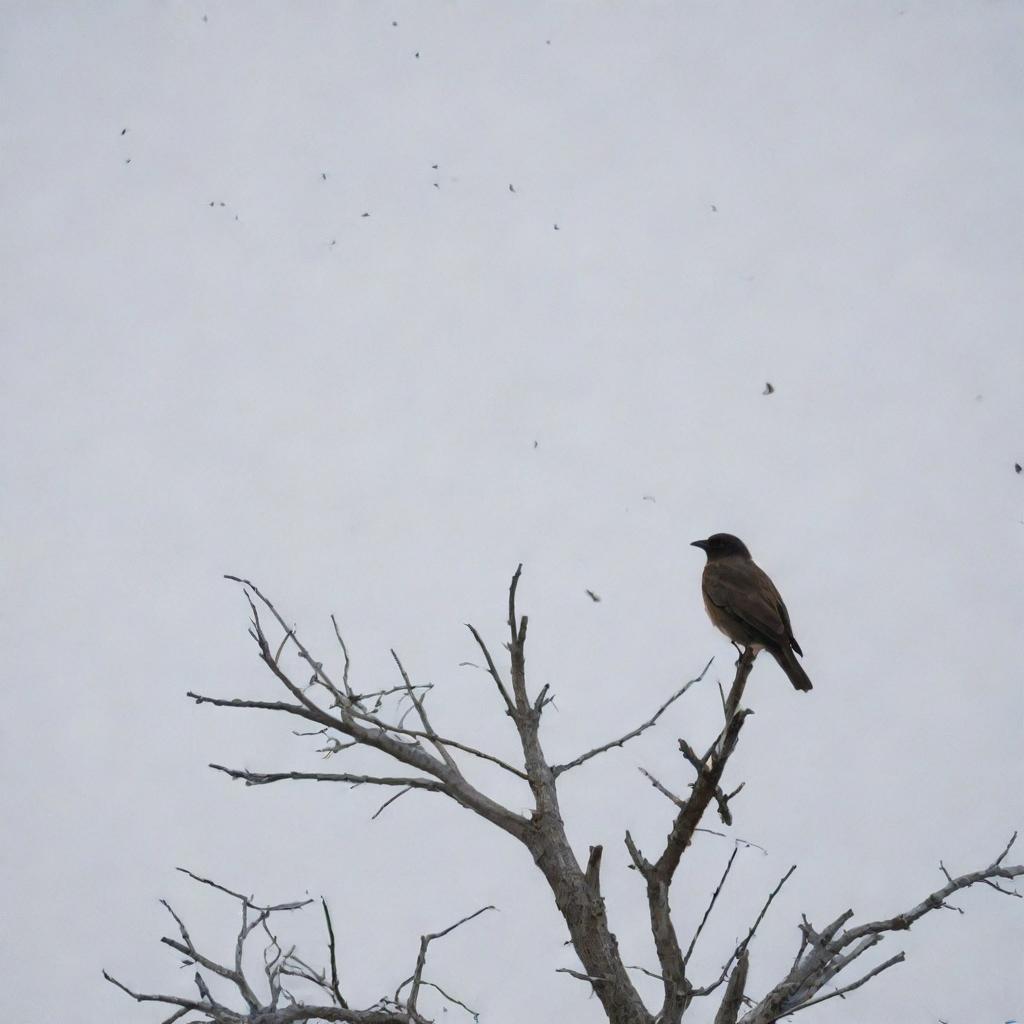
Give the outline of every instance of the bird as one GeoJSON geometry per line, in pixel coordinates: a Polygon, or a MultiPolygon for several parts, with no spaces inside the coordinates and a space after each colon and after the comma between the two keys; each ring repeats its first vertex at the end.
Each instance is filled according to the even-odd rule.
{"type": "Polygon", "coordinates": [[[594,603],[598,603],[601,601],[601,597],[593,591],[589,589],[584,590],[586,593],[594,603]]]}
{"type": "Polygon", "coordinates": [[[795,656],[804,654],[793,633],[788,612],[778,590],[764,571],[754,562],[746,545],[737,536],[717,532],[706,539],[691,542],[706,553],[707,558],[702,577],[702,590],[705,607],[712,624],[736,644],[748,648],[768,650],[798,691],[811,691],[812,683],[795,656]]]}
{"type": "Polygon", "coordinates": [[[775,389],[773,385],[769,382],[766,382],[762,395],[770,395],[774,393],[775,389]]]}
{"type": "Polygon", "coordinates": [[[1024,472],[1024,467],[1019,463],[1014,463],[1014,469],[1017,474],[1024,472]]]}
{"type": "Polygon", "coordinates": [[[508,188],[511,193],[515,193],[516,191],[513,185],[514,184],[509,183],[508,188]]]}

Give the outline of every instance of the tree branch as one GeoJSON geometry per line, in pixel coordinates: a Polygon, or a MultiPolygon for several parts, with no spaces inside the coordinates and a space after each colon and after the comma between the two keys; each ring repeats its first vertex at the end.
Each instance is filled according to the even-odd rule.
{"type": "MultiPolygon", "coordinates": [[[[915,906],[891,917],[848,928],[843,928],[853,915],[852,909],[845,911],[819,933],[805,919],[801,926],[802,939],[800,949],[789,972],[771,991],[742,1018],[741,1024],[769,1024],[797,1010],[853,990],[883,971],[903,960],[903,953],[898,954],[872,970],[857,981],[830,994],[816,998],[818,992],[863,953],[884,939],[887,934],[908,929],[918,920],[933,911],[948,907],[946,900],[953,894],[998,878],[1011,880],[1024,874],[1024,865],[1004,866],[1003,862],[1017,837],[1016,832],[997,858],[987,868],[953,877],[941,866],[947,884],[931,893],[915,906]]],[[[999,889],[1005,895],[1013,895],[1011,891],[999,889]]]]}
{"type": "Polygon", "coordinates": [[[686,693],[691,686],[703,679],[713,661],[712,657],[698,675],[688,681],[662,704],[649,719],[622,736],[592,749],[569,762],[553,766],[553,771],[556,777],[573,768],[581,765],[600,754],[617,747],[621,747],[655,725],[659,719],[672,704],[686,693]]]}

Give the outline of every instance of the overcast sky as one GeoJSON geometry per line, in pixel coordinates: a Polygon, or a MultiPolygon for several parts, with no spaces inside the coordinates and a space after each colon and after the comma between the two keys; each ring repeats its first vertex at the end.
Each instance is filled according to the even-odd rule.
{"type": "MultiPolygon", "coordinates": [[[[101,980],[101,965],[142,989],[186,988],[157,898],[168,897],[212,950],[234,933],[234,907],[173,872],[181,864],[272,901],[325,893],[335,909],[346,989],[364,1006],[410,973],[418,936],[489,902],[501,908],[451,936],[432,958],[434,977],[495,1023],[602,1020],[597,1000],[555,967],[578,967],[541,876],[513,841],[433,794],[410,794],[371,824],[377,793],[307,785],[246,789],[208,770],[210,760],[257,769],[317,769],[315,745],[272,716],[195,707],[184,691],[259,698],[275,692],[246,635],[246,605],[224,571],[254,577],[325,659],[334,659],[329,613],[344,627],[358,689],[394,684],[391,645],[418,682],[432,681],[435,725],[512,757],[513,736],[473,658],[466,620],[500,644],[508,578],[521,560],[531,682],[556,693],[543,734],[552,757],[563,761],[641,721],[713,655],[712,671],[650,734],[565,778],[564,809],[577,850],[603,841],[609,915],[629,963],[655,966],[642,891],[621,842],[626,827],[651,852],[668,830],[672,806],[642,780],[640,764],[683,791],[690,778],[674,739],[708,742],[718,725],[716,678],[729,678],[732,650],[707,622],[698,593],[703,556],[687,542],[720,529],[739,533],[785,594],[815,691],[798,695],[773,663],[758,661],[747,697],[754,710],[726,782],[740,783],[734,832],[767,850],[744,849],[695,958],[698,982],[711,979],[781,873],[799,864],[752,948],[750,989],[759,995],[790,966],[801,912],[820,923],[851,906],[862,920],[909,908],[953,871],[987,865],[1023,819],[1021,643],[1024,557],[1024,316],[1024,5],[1010,2],[733,3],[5,2],[0,9],[4,557],[0,636],[7,687],[0,736],[5,1017],[21,1021],[159,1021],[101,980]]],[[[807,1013],[827,1024],[997,1024],[1024,1015],[1022,905],[983,888],[880,947],[878,961],[904,948],[909,960],[856,994],[807,1013]]],[[[703,835],[680,870],[673,902],[685,933],[698,916],[733,844],[703,835]]],[[[319,959],[314,914],[294,932],[319,959]]],[[[529,795],[475,775],[519,808],[529,795]]]]}

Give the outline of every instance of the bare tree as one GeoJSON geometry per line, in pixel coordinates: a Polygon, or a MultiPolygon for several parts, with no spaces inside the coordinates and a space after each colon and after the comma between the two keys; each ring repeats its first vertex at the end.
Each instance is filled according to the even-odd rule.
{"type": "MultiPolygon", "coordinates": [[[[361,694],[350,685],[348,651],[335,622],[344,668],[336,682],[269,601],[251,581],[229,577],[242,585],[252,616],[249,630],[263,662],[288,696],[278,702],[187,694],[199,704],[270,711],[312,723],[330,755],[357,746],[386,754],[400,769],[397,775],[289,771],[258,772],[216,765],[211,767],[251,786],[306,779],[394,789],[380,809],[414,789],[440,793],[494,825],[527,848],[548,885],[566,925],[581,968],[560,970],[585,984],[599,998],[610,1024],[677,1024],[696,1000],[717,996],[716,1024],[766,1024],[856,989],[905,958],[901,951],[858,974],[850,965],[892,933],[905,930],[962,891],[979,884],[1005,895],[1021,895],[999,884],[1024,874],[1024,865],[1004,865],[1017,833],[988,867],[954,877],[940,864],[946,883],[909,908],[888,918],[854,925],[849,909],[818,930],[804,917],[798,925],[799,939],[791,969],[760,998],[746,991],[751,946],[762,921],[796,866],[785,872],[715,976],[700,983],[691,976],[690,961],[703,930],[730,875],[735,849],[692,937],[681,940],[670,908],[671,887],[681,860],[712,806],[725,827],[732,825],[731,802],[743,785],[729,791],[723,779],[749,713],[741,704],[757,651],[741,651],[729,691],[722,694],[723,725],[701,753],[682,738],[677,744],[695,779],[684,798],[645,771],[648,781],[671,802],[674,814],[663,849],[646,855],[627,831],[624,840],[633,867],[643,880],[658,971],[627,965],[611,929],[601,892],[602,846],[591,846],[584,865],[568,841],[557,790],[561,776],[644,733],[707,672],[709,666],[667,698],[651,716],[636,727],[561,764],[550,763],[540,739],[542,717],[551,699],[546,685],[532,697],[527,686],[525,655],[528,620],[515,609],[521,565],[513,576],[508,595],[508,675],[502,673],[480,631],[468,625],[505,713],[515,725],[523,762],[515,764],[436,730],[425,707],[429,688],[413,683],[393,650],[400,683],[361,694]],[[482,759],[523,781],[531,789],[533,806],[528,815],[516,813],[467,780],[456,755],[482,759]],[[640,970],[661,982],[660,1005],[647,1006],[634,985],[629,971],[640,970]],[[312,674],[301,684],[283,667],[283,654],[288,646],[312,674]],[[261,607],[282,633],[274,645],[261,618],[261,607]],[[391,721],[383,708],[396,696],[406,703],[391,721]]],[[[469,1008],[423,977],[428,944],[484,911],[475,912],[444,931],[422,937],[414,969],[392,996],[362,1011],[349,1007],[338,987],[335,941],[325,903],[329,967],[317,970],[282,946],[268,924],[272,914],[300,909],[304,903],[264,907],[202,878],[197,880],[228,893],[240,902],[242,918],[232,967],[210,959],[195,948],[182,921],[170,910],[182,937],[162,940],[197,966],[194,996],[141,995],[104,974],[135,999],[176,1007],[166,1024],[196,1013],[189,1021],[223,1024],[277,1024],[313,1020],[401,1024],[424,1022],[417,999],[428,985],[469,1012],[469,1008]],[[266,934],[264,999],[243,974],[243,945],[256,928],[266,934]],[[214,999],[202,971],[232,983],[243,1006],[234,1010],[214,999]],[[307,1002],[284,983],[296,980],[318,991],[328,1002],[307,1002]]]]}

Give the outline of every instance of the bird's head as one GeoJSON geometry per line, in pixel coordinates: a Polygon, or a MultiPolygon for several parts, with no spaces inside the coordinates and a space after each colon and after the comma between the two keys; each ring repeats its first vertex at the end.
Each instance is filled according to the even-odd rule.
{"type": "Polygon", "coordinates": [[[750,553],[745,544],[736,536],[725,533],[716,533],[706,539],[692,542],[692,546],[702,549],[706,554],[709,561],[724,558],[736,556],[751,558],[750,553]]]}

